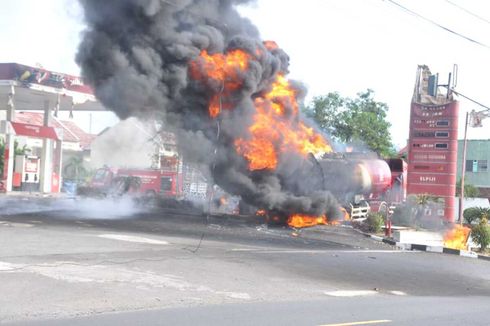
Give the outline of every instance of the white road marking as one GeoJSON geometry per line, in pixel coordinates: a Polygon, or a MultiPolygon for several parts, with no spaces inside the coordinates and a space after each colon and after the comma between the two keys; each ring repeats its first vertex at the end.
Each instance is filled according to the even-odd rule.
{"type": "Polygon", "coordinates": [[[170,244],[166,241],[158,240],[142,237],[126,235],[114,234],[102,234],[97,236],[99,237],[113,240],[117,240],[124,241],[137,243],[152,244],[162,245],[166,245],[170,244]]]}
{"type": "Polygon", "coordinates": [[[29,228],[34,226],[33,224],[23,223],[12,222],[0,221],[0,225],[8,227],[18,227],[29,228]]]}
{"type": "Polygon", "coordinates": [[[351,322],[343,323],[329,324],[319,325],[322,326],[348,326],[363,325],[376,324],[393,322],[390,320],[371,320],[367,321],[351,322]]]}
{"type": "Polygon", "coordinates": [[[234,299],[249,300],[251,299],[250,295],[248,293],[232,292],[223,292],[219,291],[216,293],[221,294],[223,294],[229,297],[234,299]]]}
{"type": "Polygon", "coordinates": [[[388,292],[394,295],[401,296],[405,296],[408,295],[404,292],[402,291],[398,291],[394,290],[396,291],[392,291],[388,292]]]}
{"type": "Polygon", "coordinates": [[[21,265],[9,263],[7,262],[0,262],[0,271],[9,271],[17,269],[17,268],[21,267],[21,265]]]}
{"type": "Polygon", "coordinates": [[[374,295],[379,293],[379,292],[372,290],[340,290],[338,291],[332,291],[324,292],[325,295],[337,297],[346,297],[365,296],[374,295]]]}
{"type": "Polygon", "coordinates": [[[278,254],[283,253],[288,254],[292,254],[299,253],[297,254],[314,253],[320,254],[329,253],[341,254],[344,253],[350,254],[367,253],[380,253],[384,254],[401,253],[418,253],[415,251],[387,250],[278,250],[256,249],[238,248],[234,248],[230,251],[239,252],[252,252],[268,254],[273,254],[277,253],[278,254]]]}

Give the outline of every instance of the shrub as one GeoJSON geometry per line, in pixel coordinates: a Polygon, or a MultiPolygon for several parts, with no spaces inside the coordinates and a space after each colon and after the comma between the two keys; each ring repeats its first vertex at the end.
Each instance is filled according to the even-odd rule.
{"type": "Polygon", "coordinates": [[[381,231],[384,224],[384,220],[383,215],[379,213],[372,212],[368,214],[366,221],[368,228],[369,232],[377,233],[381,231]]]}
{"type": "Polygon", "coordinates": [[[466,209],[465,209],[463,213],[464,220],[469,224],[471,224],[474,222],[478,221],[480,218],[480,212],[478,207],[471,207],[466,209]]]}
{"type": "Polygon", "coordinates": [[[490,245],[490,226],[488,225],[488,221],[486,218],[482,218],[479,224],[473,227],[471,232],[472,238],[475,243],[480,246],[480,250],[483,251],[490,245]]]}
{"type": "Polygon", "coordinates": [[[490,219],[490,208],[476,207],[470,207],[472,208],[465,209],[463,215],[464,219],[466,220],[468,224],[472,224],[472,222],[477,222],[478,220],[485,219],[487,220],[490,219]]]}
{"type": "Polygon", "coordinates": [[[391,220],[394,225],[405,226],[411,226],[414,224],[414,220],[412,212],[412,208],[409,204],[405,203],[396,207],[391,217],[391,220]]]}
{"type": "Polygon", "coordinates": [[[480,219],[484,219],[488,221],[490,218],[490,208],[487,208],[479,207],[480,213],[480,219]]]}

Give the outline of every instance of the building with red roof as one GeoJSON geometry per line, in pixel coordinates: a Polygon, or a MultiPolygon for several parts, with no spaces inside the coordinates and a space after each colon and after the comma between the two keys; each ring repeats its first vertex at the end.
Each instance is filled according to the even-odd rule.
{"type": "MultiPolygon", "coordinates": [[[[62,143],[63,151],[76,151],[74,152],[90,151],[90,145],[97,135],[87,133],[83,130],[73,121],[65,120],[61,120],[53,116],[52,123],[52,127],[62,130],[63,145],[62,143]]],[[[33,112],[16,112],[15,118],[15,122],[43,126],[43,113],[33,112]]],[[[40,143],[40,139],[33,138],[29,138],[26,144],[29,147],[38,147],[36,144],[40,143]]]]}

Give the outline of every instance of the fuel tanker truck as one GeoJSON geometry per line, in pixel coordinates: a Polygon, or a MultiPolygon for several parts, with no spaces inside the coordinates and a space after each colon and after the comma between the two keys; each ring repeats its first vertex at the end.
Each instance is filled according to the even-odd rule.
{"type": "Polygon", "coordinates": [[[383,160],[373,154],[357,153],[329,153],[317,158],[310,154],[307,164],[311,165],[309,169],[303,169],[303,174],[294,179],[303,181],[298,183],[299,187],[307,187],[310,191],[321,190],[326,190],[332,193],[353,219],[366,217],[368,212],[373,211],[390,212],[406,198],[407,163],[398,158],[383,160]]]}

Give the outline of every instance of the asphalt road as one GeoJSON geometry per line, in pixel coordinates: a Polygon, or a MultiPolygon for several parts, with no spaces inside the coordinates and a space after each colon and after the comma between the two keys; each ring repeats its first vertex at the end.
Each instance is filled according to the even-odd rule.
{"type": "Polygon", "coordinates": [[[167,309],[124,313],[112,313],[74,319],[54,320],[30,323],[34,326],[63,325],[118,325],[122,326],[139,325],[183,325],[187,326],[204,325],[317,325],[428,325],[440,326],[463,325],[488,325],[488,301],[481,297],[477,297],[466,299],[461,298],[419,297],[380,297],[375,300],[371,298],[352,298],[321,299],[313,301],[274,302],[219,305],[187,308],[171,308],[167,309]]]}
{"type": "Polygon", "coordinates": [[[111,202],[61,200],[50,201],[0,199],[0,293],[0,323],[44,325],[58,324],[83,325],[151,325],[322,325],[361,322],[366,324],[422,325],[490,325],[490,266],[488,262],[455,256],[429,253],[401,251],[361,236],[350,228],[329,226],[306,229],[299,232],[285,228],[269,228],[256,220],[179,215],[165,210],[145,210],[123,201],[111,202]]]}

